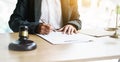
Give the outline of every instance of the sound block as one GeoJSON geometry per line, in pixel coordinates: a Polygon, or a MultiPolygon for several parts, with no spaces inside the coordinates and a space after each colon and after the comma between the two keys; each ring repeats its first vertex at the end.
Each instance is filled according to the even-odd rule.
{"type": "Polygon", "coordinates": [[[21,51],[28,51],[36,49],[37,46],[35,45],[37,44],[30,40],[24,40],[20,41],[22,40],[17,40],[17,41],[10,43],[8,47],[10,49],[8,50],[21,51]]]}

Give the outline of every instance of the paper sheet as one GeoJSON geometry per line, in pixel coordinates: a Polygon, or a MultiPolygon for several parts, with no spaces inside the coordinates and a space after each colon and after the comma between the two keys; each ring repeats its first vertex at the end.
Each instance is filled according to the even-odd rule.
{"type": "Polygon", "coordinates": [[[71,34],[73,35],[64,34],[61,32],[51,32],[50,34],[46,35],[36,34],[39,36],[51,43],[54,44],[59,44],[72,43],[84,43],[93,41],[95,38],[93,37],[82,34],[78,33],[79,34],[71,34]]]}

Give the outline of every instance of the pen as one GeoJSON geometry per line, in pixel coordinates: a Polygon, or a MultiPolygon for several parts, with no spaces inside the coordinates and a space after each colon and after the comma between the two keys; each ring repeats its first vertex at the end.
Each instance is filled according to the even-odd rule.
{"type": "MultiPolygon", "coordinates": [[[[41,19],[42,23],[48,24],[43,20],[45,19],[41,19]]],[[[54,29],[52,29],[55,33],[57,31],[53,25],[54,29]]]]}
{"type": "Polygon", "coordinates": [[[41,19],[42,23],[48,24],[43,20],[45,19],[41,19]]]}

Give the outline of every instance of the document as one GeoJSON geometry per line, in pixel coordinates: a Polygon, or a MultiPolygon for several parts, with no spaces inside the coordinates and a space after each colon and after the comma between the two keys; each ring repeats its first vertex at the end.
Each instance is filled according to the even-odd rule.
{"type": "Polygon", "coordinates": [[[50,34],[46,35],[36,34],[39,36],[49,42],[53,44],[60,44],[73,43],[84,43],[93,41],[95,38],[90,36],[78,33],[79,34],[71,34],[73,35],[64,34],[61,32],[51,32],[50,34]]]}

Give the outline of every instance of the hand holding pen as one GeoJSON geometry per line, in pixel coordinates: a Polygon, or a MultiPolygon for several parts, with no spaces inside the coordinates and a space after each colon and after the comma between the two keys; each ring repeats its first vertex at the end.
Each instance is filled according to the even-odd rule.
{"type": "Polygon", "coordinates": [[[44,19],[41,19],[42,23],[40,25],[39,23],[38,33],[41,34],[46,35],[50,33],[52,30],[53,32],[53,29],[51,25],[45,22],[44,23],[44,19]]]}

